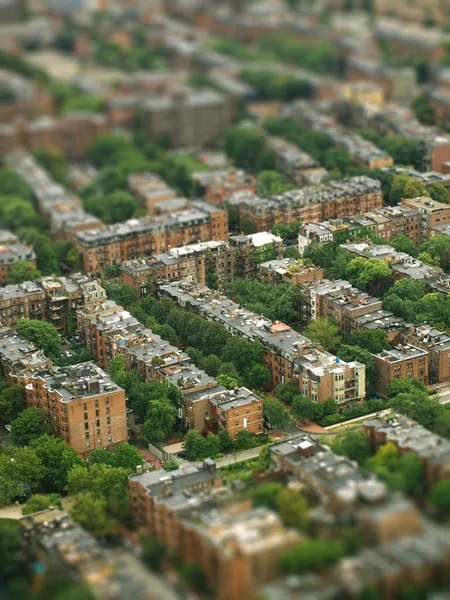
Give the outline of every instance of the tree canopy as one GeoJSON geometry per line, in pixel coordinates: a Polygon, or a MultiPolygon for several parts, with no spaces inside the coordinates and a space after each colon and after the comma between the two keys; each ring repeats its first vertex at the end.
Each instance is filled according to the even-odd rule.
{"type": "Polygon", "coordinates": [[[48,418],[47,414],[44,410],[31,407],[21,412],[11,423],[11,436],[16,445],[23,446],[29,445],[32,441],[37,439],[44,435],[51,435],[54,431],[54,425],[48,422],[48,418]]]}
{"type": "Polygon", "coordinates": [[[34,320],[20,319],[17,324],[17,332],[27,340],[34,343],[38,349],[41,349],[47,357],[56,360],[59,358],[61,351],[61,339],[58,331],[55,326],[48,322],[39,320],[34,320]]]}

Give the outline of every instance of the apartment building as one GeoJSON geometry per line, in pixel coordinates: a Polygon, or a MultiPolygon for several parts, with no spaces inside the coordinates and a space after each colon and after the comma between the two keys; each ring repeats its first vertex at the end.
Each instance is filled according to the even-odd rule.
{"type": "Polygon", "coordinates": [[[286,258],[281,258],[261,263],[259,270],[259,280],[270,285],[275,285],[283,283],[294,286],[298,286],[305,283],[323,279],[324,275],[323,269],[315,266],[306,264],[300,259],[286,258]]]}
{"type": "Polygon", "coordinates": [[[94,597],[104,600],[113,600],[118,597],[139,600],[150,600],[157,597],[167,600],[176,600],[177,596],[169,586],[150,573],[132,553],[118,553],[110,552],[83,528],[72,520],[67,513],[53,506],[52,508],[23,517],[18,521],[26,560],[31,564],[38,562],[49,572],[56,572],[67,581],[86,584],[94,597]]]}
{"type": "Polygon", "coordinates": [[[106,117],[95,113],[75,112],[56,118],[47,116],[31,121],[19,121],[10,125],[9,134],[11,136],[12,148],[6,149],[2,143],[0,147],[8,152],[19,147],[31,152],[44,147],[52,147],[59,150],[71,159],[78,160],[84,158],[87,150],[95,138],[107,132],[106,117]]]}
{"type": "MultiPolygon", "coordinates": [[[[374,475],[362,469],[354,462],[345,457],[334,454],[330,448],[307,434],[302,434],[290,440],[278,442],[269,447],[273,470],[284,473],[298,480],[311,501],[319,502],[323,512],[334,519],[345,518],[349,519],[355,529],[359,531],[363,538],[376,545],[382,546],[406,535],[420,534],[422,528],[419,512],[414,504],[401,495],[393,496],[389,495],[386,486],[374,475]]],[[[331,526],[328,521],[327,530],[331,526]]]]}
{"type": "Polygon", "coordinates": [[[0,243],[0,284],[1,286],[5,285],[12,267],[19,261],[25,261],[30,263],[34,266],[36,266],[36,256],[32,247],[19,242],[18,240],[13,243],[0,243]]]}
{"type": "Polygon", "coordinates": [[[163,216],[131,219],[123,223],[107,226],[102,228],[78,232],[73,243],[82,257],[84,271],[91,273],[102,272],[106,267],[119,264],[124,261],[161,252],[170,248],[209,239],[224,240],[228,238],[228,220],[226,211],[198,201],[193,208],[163,216]]]}
{"type": "Polygon", "coordinates": [[[178,197],[176,192],[171,188],[159,177],[151,173],[145,172],[131,174],[128,178],[128,185],[132,193],[136,195],[143,209],[145,209],[149,215],[153,215],[169,213],[175,210],[181,210],[187,208],[188,203],[187,199],[178,197]]]}
{"type": "Polygon", "coordinates": [[[306,185],[317,185],[328,172],[321,166],[317,160],[305,152],[299,149],[297,145],[291,143],[280,137],[266,136],[265,140],[268,147],[275,151],[276,155],[276,168],[297,185],[299,186],[306,185]]]}
{"type": "Polygon", "coordinates": [[[382,301],[375,297],[352,286],[348,281],[342,280],[332,281],[325,279],[317,282],[307,282],[299,287],[301,313],[304,321],[314,320],[321,317],[331,317],[335,319],[340,328],[342,334],[345,339],[356,330],[354,322],[357,317],[377,312],[382,309],[382,301]]]}
{"type": "Polygon", "coordinates": [[[302,255],[307,246],[312,242],[322,244],[334,241],[340,243],[359,236],[363,237],[367,232],[371,232],[377,237],[390,241],[397,235],[402,234],[412,240],[415,244],[419,244],[423,238],[422,221],[423,217],[418,210],[402,205],[397,205],[390,207],[384,207],[364,213],[338,219],[330,219],[318,223],[302,224],[298,239],[299,251],[302,255]]]}
{"type": "MultiPolygon", "coordinates": [[[[0,109],[0,122],[5,124],[11,123],[16,119],[33,119],[39,116],[46,115],[50,115],[53,111],[53,103],[52,98],[37,85],[29,80],[11,71],[4,69],[0,69],[0,87],[5,93],[0,109]]],[[[3,22],[0,17],[0,22],[3,22]]]]}
{"type": "Polygon", "coordinates": [[[448,478],[450,474],[450,442],[407,417],[399,414],[395,414],[368,420],[364,422],[363,431],[370,439],[373,452],[377,451],[380,447],[387,443],[393,444],[402,454],[411,452],[424,463],[424,481],[426,485],[426,490],[430,490],[437,482],[444,478],[448,478]]]}
{"type": "MultiPolygon", "coordinates": [[[[356,53],[352,53],[348,58],[346,62],[346,79],[351,82],[358,82],[371,83],[381,88],[385,99],[407,105],[411,97],[415,95],[417,87],[417,79],[415,70],[410,67],[400,67],[398,68],[385,65],[378,59],[356,53]]],[[[384,106],[384,103],[373,103],[361,98],[363,104],[380,107],[384,106]]]]}
{"type": "Polygon", "coordinates": [[[172,93],[171,95],[148,97],[141,105],[144,123],[143,127],[149,142],[167,135],[174,147],[183,148],[199,148],[219,142],[232,124],[233,116],[233,102],[230,96],[211,90],[186,90],[182,89],[172,93]]]}
{"type": "Polygon", "coordinates": [[[429,383],[441,383],[450,380],[450,336],[448,333],[439,331],[427,324],[423,324],[415,326],[409,326],[401,335],[403,343],[411,344],[428,352],[428,377],[429,383]]]}
{"type": "Polygon", "coordinates": [[[73,325],[75,318],[75,311],[81,304],[88,304],[106,298],[105,290],[95,281],[80,273],[76,273],[66,277],[57,278],[52,276],[45,277],[40,280],[8,285],[0,288],[0,317],[4,326],[14,328],[20,319],[34,319],[45,320],[53,324],[63,335],[67,335],[73,331],[73,325]]]}
{"type": "Polygon", "coordinates": [[[2,374],[5,378],[12,379],[21,375],[28,377],[32,373],[37,370],[49,368],[52,364],[50,360],[46,358],[42,351],[36,348],[34,344],[29,342],[10,329],[2,326],[0,329],[0,366],[2,374]]]}
{"type": "Polygon", "coordinates": [[[376,38],[380,44],[388,44],[392,51],[399,55],[412,55],[437,61],[445,54],[445,39],[442,33],[437,29],[432,29],[415,24],[407,23],[403,20],[396,20],[391,17],[387,19],[378,19],[375,26],[375,34],[376,38]]]}
{"type": "Polygon", "coordinates": [[[199,171],[193,173],[192,178],[197,183],[197,189],[207,202],[217,206],[222,207],[227,198],[236,192],[244,191],[249,192],[254,192],[256,183],[253,175],[247,173],[243,170],[234,168],[218,169],[211,171],[199,171]]]}
{"type": "Polygon", "coordinates": [[[416,197],[418,198],[408,199],[404,198],[401,202],[403,206],[410,208],[419,213],[421,217],[422,231],[423,239],[428,239],[430,232],[435,226],[450,224],[450,205],[435,201],[427,197],[416,197]]]}
{"type": "Polygon", "coordinates": [[[355,317],[352,322],[352,327],[355,331],[380,330],[386,333],[388,343],[395,345],[401,341],[401,336],[403,333],[409,326],[403,319],[386,310],[379,310],[374,312],[355,317]]]}
{"type": "Polygon", "coordinates": [[[393,159],[383,150],[361,136],[337,124],[325,113],[321,112],[321,107],[315,104],[300,100],[293,103],[288,111],[289,115],[295,120],[318,132],[320,132],[328,136],[336,146],[344,148],[353,159],[369,169],[388,167],[393,166],[393,159]]]}
{"type": "Polygon", "coordinates": [[[230,237],[228,242],[210,241],[178,247],[149,257],[125,261],[121,264],[121,279],[136,289],[139,298],[156,293],[157,285],[164,282],[188,279],[203,285],[209,284],[212,277],[219,289],[223,289],[226,283],[239,277],[246,278],[257,276],[260,263],[267,258],[277,259],[281,255],[283,247],[281,238],[265,232],[245,236],[238,236],[230,237]]]}
{"type": "Polygon", "coordinates": [[[301,538],[297,531],[285,528],[276,514],[265,508],[252,509],[249,500],[232,501],[232,491],[225,487],[213,461],[207,458],[201,466],[194,466],[168,473],[164,471],[132,474],[129,478],[129,491],[134,519],[147,533],[156,537],[185,562],[195,562],[202,565],[208,585],[215,590],[214,596],[219,600],[232,600],[252,594],[259,582],[269,580],[278,574],[277,563],[281,553],[298,544],[301,538]],[[253,532],[249,538],[249,528],[253,532]]]}
{"type": "Polygon", "coordinates": [[[435,267],[431,267],[403,252],[396,252],[395,249],[389,246],[375,245],[364,243],[354,243],[350,244],[341,244],[341,247],[353,255],[362,257],[368,259],[382,260],[388,263],[392,271],[392,274],[395,279],[402,279],[406,277],[411,277],[418,280],[422,280],[430,284],[434,283],[442,274],[442,269],[435,267]]]}
{"type": "Polygon", "coordinates": [[[390,383],[397,377],[405,377],[414,379],[426,384],[428,383],[428,351],[408,344],[404,345],[398,344],[395,348],[383,351],[374,355],[375,366],[377,373],[377,378],[375,384],[375,389],[382,397],[388,397],[390,383]]]}
{"type": "Polygon", "coordinates": [[[229,202],[238,209],[240,220],[245,215],[251,219],[258,231],[271,230],[275,224],[288,224],[298,221],[305,223],[316,223],[328,218],[341,218],[345,216],[358,214],[382,207],[381,185],[379,181],[371,179],[365,176],[361,176],[337,181],[333,181],[320,186],[311,186],[289,191],[272,197],[265,197],[244,193],[237,193],[230,197],[229,202]]]}
{"type": "Polygon", "coordinates": [[[69,193],[54,181],[47,171],[39,165],[31,154],[21,151],[8,153],[4,158],[4,162],[23,177],[32,188],[37,208],[43,217],[49,224],[52,232],[62,237],[73,239],[77,232],[101,227],[102,223],[98,218],[85,212],[79,198],[69,193]]]}
{"type": "Polygon", "coordinates": [[[375,12],[377,16],[392,18],[394,16],[398,21],[403,23],[408,22],[412,22],[421,25],[426,20],[439,24],[443,24],[446,20],[450,6],[447,0],[420,0],[409,5],[397,4],[393,5],[387,0],[376,0],[375,5],[375,12]]]}
{"type": "Polygon", "coordinates": [[[365,396],[365,366],[355,361],[347,363],[326,352],[322,351],[319,346],[297,332],[287,325],[278,321],[273,322],[262,316],[254,314],[225,297],[202,286],[184,281],[159,286],[158,292],[161,297],[169,297],[186,309],[199,314],[209,320],[221,322],[232,335],[238,335],[250,340],[259,340],[263,346],[265,365],[270,375],[271,388],[279,383],[291,383],[299,387],[300,393],[319,403],[331,398],[335,399],[341,408],[363,400],[365,396]]]}

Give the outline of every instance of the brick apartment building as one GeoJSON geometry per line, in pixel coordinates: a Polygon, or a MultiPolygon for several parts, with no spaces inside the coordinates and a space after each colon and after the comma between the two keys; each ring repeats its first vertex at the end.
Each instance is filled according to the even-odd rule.
{"type": "Polygon", "coordinates": [[[193,203],[193,208],[158,217],[146,217],[138,219],[132,219],[126,222],[97,229],[78,232],[74,241],[75,246],[81,254],[84,271],[91,273],[101,272],[108,266],[117,265],[127,260],[159,253],[170,248],[209,239],[224,240],[228,238],[228,220],[226,211],[212,206],[204,202],[197,201],[193,203]]]}
{"type": "Polygon", "coordinates": [[[416,24],[408,24],[401,20],[397,21],[391,18],[378,20],[375,27],[375,36],[380,44],[388,44],[392,51],[399,55],[417,56],[422,58],[426,58],[433,61],[437,61],[445,55],[445,36],[437,29],[432,29],[419,26],[416,24]]]}
{"type": "Polygon", "coordinates": [[[289,191],[273,197],[262,197],[246,193],[239,193],[232,195],[228,201],[238,209],[240,220],[245,215],[251,219],[258,231],[269,231],[277,224],[288,224],[299,221],[303,223],[311,223],[320,222],[328,218],[342,218],[349,215],[354,215],[377,209],[382,207],[381,182],[362,176],[338,181],[333,181],[320,187],[314,186],[289,191]]]}
{"type": "MultiPolygon", "coordinates": [[[[354,462],[345,457],[334,454],[330,448],[307,434],[303,434],[288,441],[277,442],[269,447],[273,469],[298,480],[308,497],[320,503],[319,508],[325,515],[351,519],[352,525],[359,532],[363,539],[370,540],[371,544],[382,545],[389,543],[406,535],[419,534],[422,529],[420,514],[414,504],[401,495],[390,495],[384,483],[371,473],[362,469],[354,462]]],[[[326,527],[329,532],[329,520],[326,527]]]]}
{"type": "Polygon", "coordinates": [[[402,332],[401,337],[404,344],[411,344],[428,352],[428,379],[429,383],[441,383],[450,380],[450,336],[448,333],[439,331],[427,324],[420,325],[407,328],[402,332]]]}
{"type": "Polygon", "coordinates": [[[12,267],[19,261],[25,261],[30,263],[34,266],[36,266],[36,256],[32,247],[19,242],[17,238],[12,242],[0,243],[0,286],[5,285],[12,267]]]}
{"type": "Polygon", "coordinates": [[[395,378],[400,377],[412,378],[426,384],[428,383],[428,351],[415,347],[409,344],[405,345],[398,344],[395,348],[383,351],[379,354],[374,355],[375,366],[377,373],[377,378],[375,384],[376,391],[383,397],[387,397],[389,392],[389,385],[395,378]]]}
{"type": "Polygon", "coordinates": [[[429,18],[433,23],[442,24],[445,22],[450,6],[447,0],[420,0],[409,5],[399,4],[394,5],[388,0],[375,0],[375,15],[390,18],[394,17],[403,23],[407,22],[411,22],[419,24],[423,24],[425,18],[429,18]]]}
{"type": "Polygon", "coordinates": [[[7,165],[18,173],[25,179],[32,189],[37,208],[42,216],[49,224],[51,231],[61,237],[73,239],[77,232],[100,228],[102,224],[98,218],[85,212],[80,199],[68,192],[63,187],[56,183],[46,170],[39,165],[31,154],[21,151],[9,152],[3,159],[7,165]]]}
{"type": "Polygon", "coordinates": [[[152,141],[167,135],[174,147],[199,148],[217,143],[231,126],[233,118],[233,103],[231,97],[211,90],[178,90],[170,95],[149,97],[142,103],[141,108],[143,116],[143,127],[148,139],[152,141]]]}
{"type": "Polygon", "coordinates": [[[423,239],[427,239],[430,235],[431,230],[436,226],[450,224],[450,205],[435,201],[427,197],[417,197],[419,198],[407,199],[402,199],[402,205],[412,209],[419,213],[421,217],[422,233],[423,239]]]}
{"type": "Polygon", "coordinates": [[[152,173],[145,172],[143,173],[134,173],[128,177],[128,185],[132,193],[135,194],[143,209],[145,209],[149,215],[154,215],[173,212],[175,210],[185,209],[189,202],[184,198],[179,198],[176,192],[171,188],[160,178],[152,173]]]}
{"type": "Polygon", "coordinates": [[[50,147],[58,149],[71,159],[76,160],[84,158],[88,148],[96,137],[107,132],[107,126],[105,117],[92,113],[69,113],[60,118],[45,117],[32,121],[20,121],[14,124],[10,124],[0,130],[0,154],[9,153],[19,148],[33,151],[45,147],[50,147]]]}
{"type": "Polygon", "coordinates": [[[88,305],[93,302],[106,298],[105,290],[95,281],[80,273],[76,273],[66,277],[58,277],[49,276],[36,281],[10,285],[0,288],[0,317],[3,325],[14,329],[19,319],[34,319],[45,320],[51,323],[64,335],[68,335],[73,332],[76,309],[81,305],[88,305]]]}
{"type": "Polygon", "coordinates": [[[363,400],[365,396],[365,366],[355,361],[347,363],[324,351],[317,345],[279,321],[273,322],[266,318],[252,313],[225,297],[202,286],[184,281],[159,286],[158,291],[161,297],[169,297],[186,309],[199,314],[209,320],[221,322],[232,335],[239,335],[251,340],[259,340],[263,346],[265,366],[270,375],[270,387],[282,383],[291,383],[299,388],[300,393],[320,404],[333,397],[341,408],[363,400]]]}
{"type": "Polygon", "coordinates": [[[195,466],[168,473],[163,471],[132,474],[129,478],[129,491],[131,502],[131,509],[135,522],[142,530],[158,539],[171,550],[177,553],[184,562],[195,562],[202,565],[208,585],[215,590],[214,596],[219,600],[232,600],[253,594],[257,585],[278,575],[277,562],[281,553],[298,544],[301,538],[297,531],[285,528],[276,514],[265,508],[252,509],[248,499],[231,503],[231,490],[223,486],[223,482],[217,471],[214,461],[206,459],[201,466],[195,466]],[[249,528],[253,532],[250,540],[249,528]]]}
{"type": "Polygon", "coordinates": [[[37,371],[28,377],[19,376],[19,381],[25,384],[25,398],[26,406],[45,410],[49,417],[55,424],[57,434],[76,450],[79,454],[84,455],[95,449],[116,447],[127,440],[126,404],[125,391],[111,381],[107,373],[92,363],[84,363],[63,368],[53,367],[52,370],[37,371]]]}
{"type": "Polygon", "coordinates": [[[268,147],[275,151],[276,155],[276,168],[297,185],[312,185],[320,183],[321,179],[328,173],[314,158],[305,152],[300,150],[297,145],[289,142],[282,138],[271,136],[266,136],[265,140],[268,147]]]}
{"type": "Polygon", "coordinates": [[[377,451],[380,447],[387,443],[393,444],[402,454],[411,452],[424,463],[424,480],[427,490],[431,489],[439,480],[450,477],[450,442],[427,429],[410,418],[398,414],[385,417],[380,417],[366,421],[363,426],[363,431],[369,436],[373,452],[377,451]]]}
{"type": "Polygon", "coordinates": [[[224,170],[202,171],[194,172],[192,178],[196,183],[200,194],[205,197],[206,201],[214,205],[221,207],[226,199],[234,193],[242,191],[251,192],[255,192],[255,177],[242,170],[233,168],[222,169],[224,170]]]}
{"type": "MultiPolygon", "coordinates": [[[[45,115],[51,115],[53,111],[53,101],[51,96],[34,83],[9,70],[0,69],[0,88],[10,94],[10,100],[5,96],[0,106],[0,123],[4,124],[13,123],[15,119],[25,119],[30,120],[45,115]]],[[[1,24],[3,22],[0,17],[1,24]]]]}

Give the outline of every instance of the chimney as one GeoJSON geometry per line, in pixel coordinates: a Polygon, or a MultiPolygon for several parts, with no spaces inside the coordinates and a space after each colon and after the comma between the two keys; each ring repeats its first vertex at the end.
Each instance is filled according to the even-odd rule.
{"type": "Polygon", "coordinates": [[[138,474],[142,474],[143,472],[143,466],[141,465],[137,465],[136,468],[136,473],[138,474]]]}

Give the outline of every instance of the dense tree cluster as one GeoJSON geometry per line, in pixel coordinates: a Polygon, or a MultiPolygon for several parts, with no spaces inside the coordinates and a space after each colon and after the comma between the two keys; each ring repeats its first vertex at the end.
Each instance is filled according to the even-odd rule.
{"type": "Polygon", "coordinates": [[[310,82],[297,76],[283,73],[277,73],[270,70],[256,70],[248,68],[240,71],[239,75],[241,79],[255,90],[257,96],[264,100],[270,100],[289,101],[298,98],[303,98],[310,99],[313,95],[313,89],[310,82]]]}
{"type": "Polygon", "coordinates": [[[223,146],[225,151],[238,167],[254,172],[271,170],[275,170],[275,151],[266,146],[264,135],[260,132],[250,127],[241,127],[237,126],[228,130],[223,141],[223,146]]]}
{"type": "Polygon", "coordinates": [[[271,36],[260,40],[258,44],[263,51],[270,52],[276,60],[296,65],[301,64],[304,69],[309,70],[315,73],[330,73],[337,74],[339,71],[339,60],[337,48],[332,43],[324,42],[309,42],[301,41],[292,36],[287,35],[279,36],[271,36]]]}
{"type": "Polygon", "coordinates": [[[296,299],[297,295],[295,289],[291,286],[287,284],[282,284],[275,286],[269,286],[258,280],[237,279],[227,284],[227,294],[229,297],[236,298],[236,301],[244,305],[250,310],[258,314],[261,314],[272,320],[280,320],[284,322],[290,323],[297,321],[296,299]]]}

